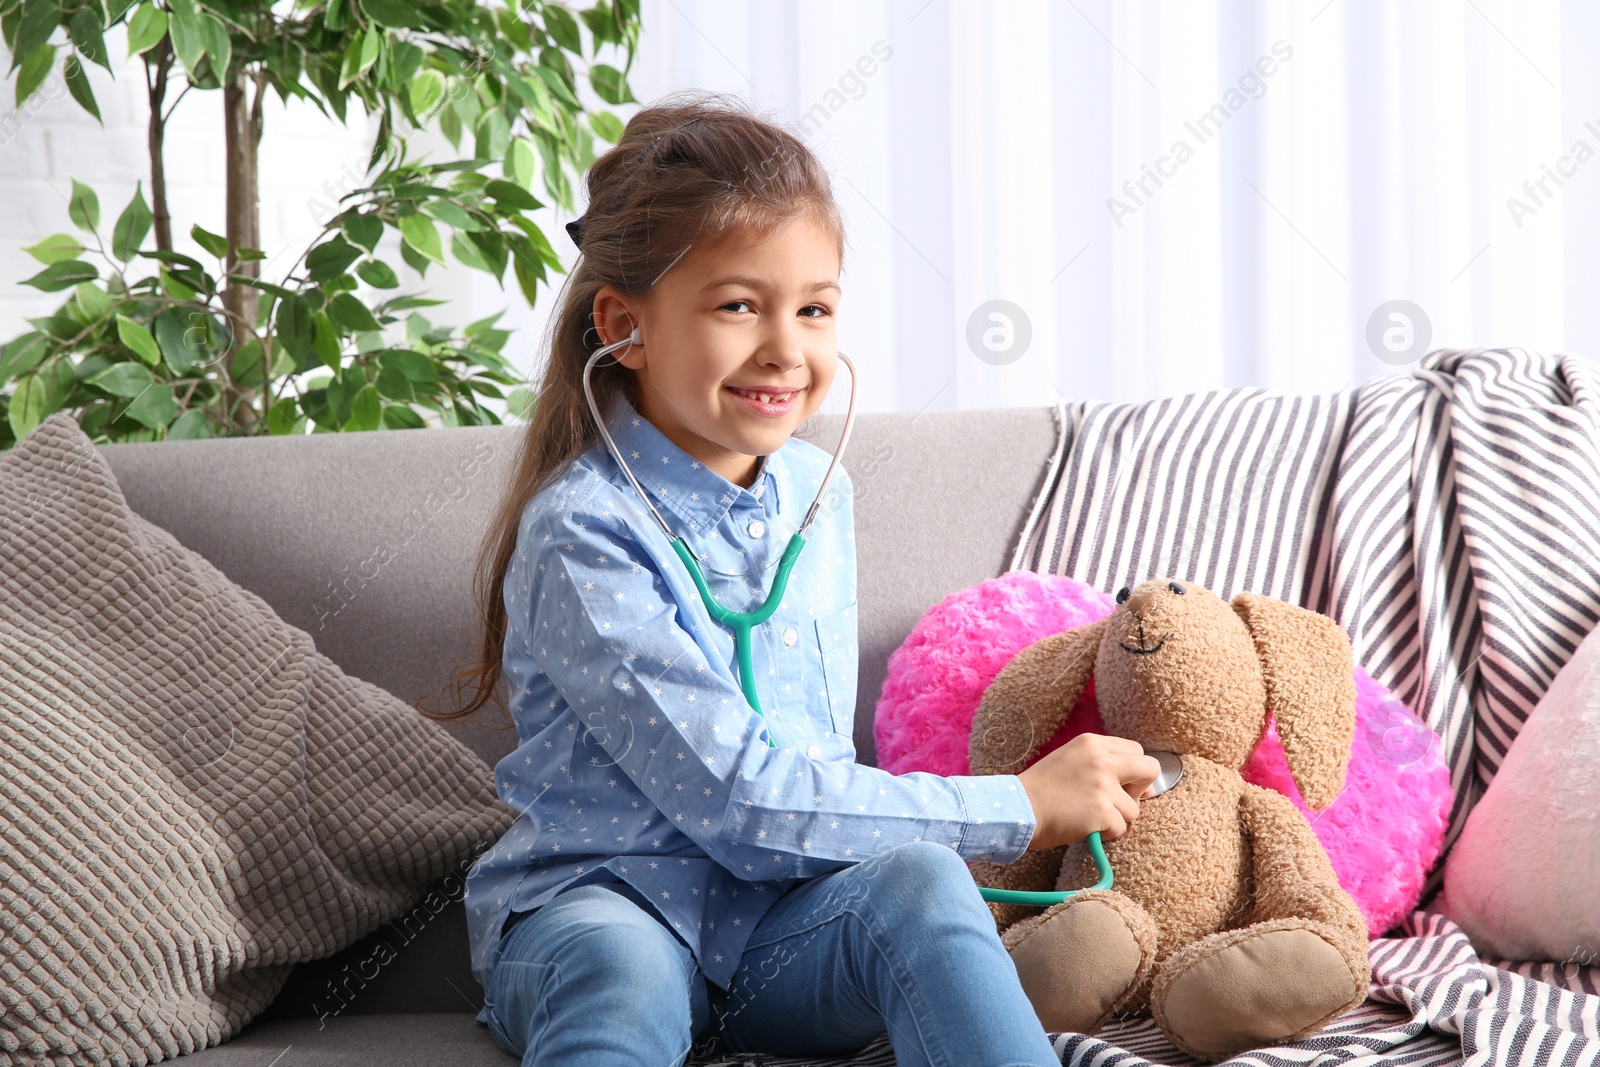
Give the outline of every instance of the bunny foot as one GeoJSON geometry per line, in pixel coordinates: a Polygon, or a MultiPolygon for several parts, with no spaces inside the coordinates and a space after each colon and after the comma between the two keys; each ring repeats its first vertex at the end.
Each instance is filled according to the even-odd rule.
{"type": "Polygon", "coordinates": [[[1320,1031],[1329,1021],[1360,1004],[1366,997],[1365,945],[1359,945],[1360,961],[1351,960],[1344,932],[1325,924],[1294,918],[1272,920],[1211,935],[1184,946],[1164,960],[1151,988],[1150,1007],[1159,1026],[1180,1049],[1213,1063],[1240,1052],[1298,1040],[1320,1031]]]}
{"type": "Polygon", "coordinates": [[[1001,937],[1016,967],[1024,990],[1047,1032],[1092,1033],[1122,1007],[1147,978],[1155,958],[1157,927],[1140,905],[1114,890],[1086,890],[1029,918],[1013,923],[1001,937]]]}

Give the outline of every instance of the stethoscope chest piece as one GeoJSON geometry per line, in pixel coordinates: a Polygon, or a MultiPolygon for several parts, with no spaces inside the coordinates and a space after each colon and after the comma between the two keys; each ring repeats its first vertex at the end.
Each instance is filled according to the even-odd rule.
{"type": "Polygon", "coordinates": [[[1161,772],[1149,788],[1149,792],[1139,798],[1142,802],[1159,796],[1177,786],[1183,777],[1183,765],[1180,757],[1174,752],[1147,749],[1145,754],[1156,757],[1161,766],[1161,772]]]}

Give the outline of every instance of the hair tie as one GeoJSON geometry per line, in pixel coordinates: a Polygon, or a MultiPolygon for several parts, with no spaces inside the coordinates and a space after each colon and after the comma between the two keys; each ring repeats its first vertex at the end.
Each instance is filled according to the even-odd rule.
{"type": "Polygon", "coordinates": [[[581,215],[579,218],[565,224],[565,228],[575,245],[581,250],[581,245],[584,219],[581,215]]]}

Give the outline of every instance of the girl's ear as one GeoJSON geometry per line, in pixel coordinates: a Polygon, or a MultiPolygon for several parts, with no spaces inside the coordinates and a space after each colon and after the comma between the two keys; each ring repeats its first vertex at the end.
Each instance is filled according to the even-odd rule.
{"type": "MultiPolygon", "coordinates": [[[[595,348],[629,338],[635,346],[643,346],[640,312],[635,303],[610,286],[603,286],[595,295],[591,318],[599,342],[595,348]]],[[[613,353],[613,358],[620,362],[624,362],[631,357],[635,359],[635,364],[628,364],[636,367],[638,354],[632,346],[613,353]]]]}
{"type": "Polygon", "coordinates": [[[969,738],[969,774],[1015,774],[1024,769],[1070,714],[1092,675],[1102,636],[1106,630],[1108,618],[1049,636],[1022,649],[1003,668],[986,689],[972,722],[969,738]]]}
{"type": "Polygon", "coordinates": [[[1292,776],[1307,806],[1321,811],[1333,802],[1344,787],[1355,723],[1355,688],[1349,639],[1335,620],[1311,610],[1253,593],[1241,592],[1230,603],[1250,632],[1261,667],[1268,707],[1274,717],[1292,776]]]}

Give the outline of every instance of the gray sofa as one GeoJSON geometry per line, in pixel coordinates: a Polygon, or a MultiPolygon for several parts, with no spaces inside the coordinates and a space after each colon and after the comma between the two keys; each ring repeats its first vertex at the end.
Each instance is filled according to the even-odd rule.
{"type": "MultiPolygon", "coordinates": [[[[440,687],[456,664],[475,650],[472,572],[478,544],[514,460],[517,427],[471,428],[100,446],[133,509],[209,559],[231,578],[260,596],[350,674],[375,682],[410,703],[440,687]]],[[[855,736],[859,761],[874,763],[873,712],[891,654],[925,610],[947,594],[1003,572],[1047,470],[1057,432],[1050,406],[985,411],[858,415],[844,463],[855,483],[861,656],[855,736]]],[[[332,958],[300,964],[274,1005],[234,1039],[186,1058],[198,1067],[349,1064],[497,1064],[514,1062],[474,1020],[483,993],[469,972],[465,916],[458,889],[447,908],[386,926],[332,958]]],[[[491,765],[516,745],[509,721],[497,710],[449,729],[491,765]]],[[[839,415],[816,417],[806,439],[831,451],[844,424],[839,415]]]]}

